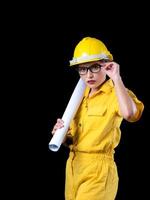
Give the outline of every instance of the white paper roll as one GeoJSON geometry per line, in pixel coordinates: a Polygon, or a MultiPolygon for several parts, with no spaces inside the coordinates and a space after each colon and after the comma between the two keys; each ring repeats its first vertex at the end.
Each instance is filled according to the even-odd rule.
{"type": "Polygon", "coordinates": [[[71,120],[73,119],[78,109],[83,98],[83,96],[85,89],[86,86],[82,79],[80,78],[73,92],[68,104],[64,113],[62,117],[62,119],[64,122],[64,127],[60,129],[57,129],[57,130],[53,136],[50,142],[49,143],[49,149],[53,151],[58,151],[58,150],[60,147],[68,130],[71,120]]]}

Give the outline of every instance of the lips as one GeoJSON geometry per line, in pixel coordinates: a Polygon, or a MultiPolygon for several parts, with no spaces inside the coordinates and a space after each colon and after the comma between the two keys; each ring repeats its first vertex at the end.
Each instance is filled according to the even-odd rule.
{"type": "Polygon", "coordinates": [[[89,84],[95,84],[96,81],[94,80],[90,80],[86,82],[89,84]]]}

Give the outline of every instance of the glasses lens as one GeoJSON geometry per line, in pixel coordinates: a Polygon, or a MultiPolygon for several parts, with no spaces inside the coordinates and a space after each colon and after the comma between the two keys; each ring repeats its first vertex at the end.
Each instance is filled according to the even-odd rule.
{"type": "Polygon", "coordinates": [[[88,69],[85,67],[78,67],[80,66],[76,67],[76,69],[80,75],[82,75],[86,74],[88,69]]]}
{"type": "Polygon", "coordinates": [[[92,73],[96,73],[100,71],[101,65],[96,63],[94,64],[89,67],[79,67],[79,65],[76,69],[80,75],[84,75],[87,74],[87,73],[89,69],[92,73]]]}
{"type": "Polygon", "coordinates": [[[97,64],[93,64],[93,65],[89,67],[91,72],[96,73],[100,71],[101,66],[100,65],[96,63],[97,64]]]}

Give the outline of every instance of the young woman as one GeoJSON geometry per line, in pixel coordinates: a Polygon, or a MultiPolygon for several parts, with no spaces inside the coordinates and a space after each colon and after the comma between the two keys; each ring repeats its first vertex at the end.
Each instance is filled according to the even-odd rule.
{"type": "MultiPolygon", "coordinates": [[[[114,160],[114,150],[119,143],[121,135],[120,126],[123,119],[132,122],[139,120],[142,114],[144,107],[143,103],[138,99],[132,91],[126,88],[121,77],[119,64],[114,61],[112,55],[108,50],[104,43],[98,39],[90,37],[86,37],[79,42],[75,48],[73,59],[70,62],[70,66],[78,71],[79,75],[83,79],[87,86],[80,106],[74,118],[71,123],[66,139],[71,138],[73,143],[69,145],[70,152],[66,167],[66,174],[65,197],[66,200],[114,200],[116,196],[118,187],[118,176],[116,164],[114,160]]],[[[57,129],[63,127],[63,123],[62,119],[58,119],[52,130],[53,135],[57,129]]]]}

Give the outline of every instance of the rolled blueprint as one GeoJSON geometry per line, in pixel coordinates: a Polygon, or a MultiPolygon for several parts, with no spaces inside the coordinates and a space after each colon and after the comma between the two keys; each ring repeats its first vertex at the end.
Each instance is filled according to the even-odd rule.
{"type": "Polygon", "coordinates": [[[50,142],[49,143],[49,149],[53,151],[58,151],[64,139],[69,127],[71,121],[74,117],[78,109],[83,98],[83,96],[85,89],[86,86],[82,79],[80,78],[74,90],[66,108],[64,114],[63,113],[62,119],[64,122],[64,127],[60,128],[62,129],[57,129],[57,130],[53,136],[50,142]]]}

